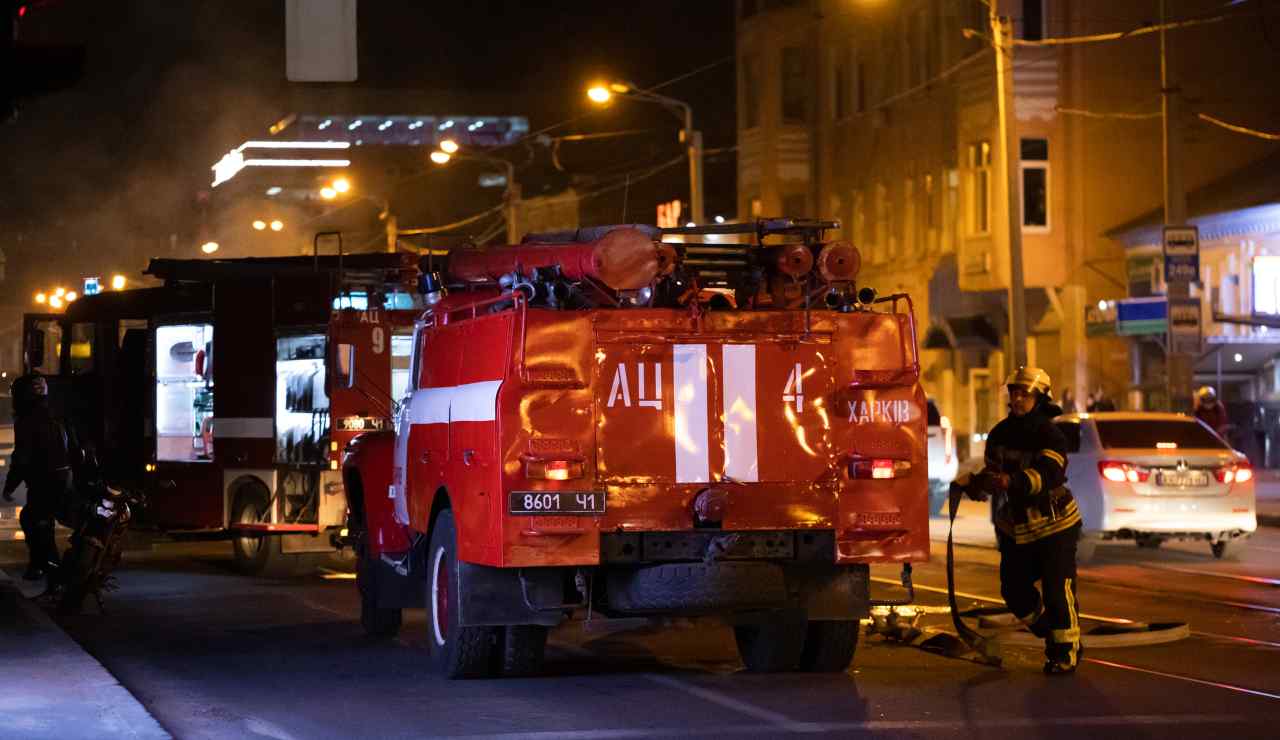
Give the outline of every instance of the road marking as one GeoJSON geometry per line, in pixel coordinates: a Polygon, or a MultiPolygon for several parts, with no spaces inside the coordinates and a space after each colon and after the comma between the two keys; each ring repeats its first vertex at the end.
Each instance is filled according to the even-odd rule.
{"type": "Polygon", "coordinates": [[[570,731],[564,730],[447,736],[472,740],[623,740],[653,737],[743,735],[777,735],[781,732],[800,734],[867,731],[943,731],[960,732],[977,729],[1015,729],[1053,727],[1137,727],[1141,726],[1242,724],[1249,720],[1239,715],[1118,715],[1085,717],[968,719],[945,720],[869,720],[838,722],[793,722],[791,727],[755,724],[635,728],[605,728],[570,731]]]}
{"type": "Polygon", "coordinates": [[[1280,642],[1274,642],[1238,636],[1227,635],[1193,630],[1192,634],[1198,636],[1229,641],[1241,642],[1249,644],[1257,645],[1276,648],[1280,648],[1280,642]]]}
{"type": "Polygon", "coordinates": [[[796,721],[787,716],[732,697],[720,692],[667,676],[655,674],[643,674],[646,679],[678,690],[684,694],[690,694],[746,715],[772,724],[775,728],[793,731],[804,731],[796,728],[809,723],[796,721]]]}
{"type": "Polygon", "coordinates": [[[1228,684],[1189,677],[1184,675],[1167,673],[1093,658],[1085,658],[1086,662],[1093,663],[1110,667],[1144,673],[1183,681],[1202,685],[1209,686],[1261,697],[1280,700],[1280,695],[1228,684]]]}
{"type": "Polygon", "coordinates": [[[1275,587],[1280,587],[1280,579],[1225,573],[1189,568],[1184,568],[1154,564],[1144,563],[1141,567],[1166,571],[1236,580],[1275,587]]]}

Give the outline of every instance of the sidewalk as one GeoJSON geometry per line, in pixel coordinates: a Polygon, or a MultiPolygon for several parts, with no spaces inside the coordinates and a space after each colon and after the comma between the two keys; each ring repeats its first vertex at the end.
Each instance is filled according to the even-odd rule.
{"type": "Polygon", "coordinates": [[[23,595],[19,583],[0,569],[0,737],[37,739],[110,738],[167,738],[171,737],[132,695],[101,665],[59,628],[40,606],[23,595]]]}

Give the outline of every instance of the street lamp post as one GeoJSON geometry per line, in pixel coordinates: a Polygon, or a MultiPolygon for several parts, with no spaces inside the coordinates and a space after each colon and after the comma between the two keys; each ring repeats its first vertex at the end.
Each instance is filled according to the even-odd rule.
{"type": "Polygon", "coordinates": [[[438,165],[445,165],[452,159],[471,160],[502,167],[505,177],[505,185],[503,197],[503,205],[508,244],[516,244],[519,240],[517,209],[521,196],[521,189],[515,178],[515,167],[513,163],[505,159],[470,153],[461,153],[458,144],[449,138],[440,142],[440,148],[430,154],[431,161],[438,165]]]}
{"type": "Polygon", "coordinates": [[[683,123],[679,139],[685,146],[689,162],[690,194],[690,205],[692,220],[699,225],[705,222],[703,179],[703,145],[701,132],[694,129],[691,105],[683,101],[642,89],[629,82],[614,82],[606,85],[598,85],[588,90],[588,98],[598,104],[606,104],[615,94],[642,101],[658,104],[670,111],[683,123]]]}

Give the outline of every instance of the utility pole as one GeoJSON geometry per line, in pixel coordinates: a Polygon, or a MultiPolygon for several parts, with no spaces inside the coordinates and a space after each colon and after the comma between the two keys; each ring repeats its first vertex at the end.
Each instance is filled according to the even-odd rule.
{"type": "Polygon", "coordinates": [[[998,16],[997,1],[992,0],[989,4],[989,18],[994,40],[996,67],[1000,148],[1006,180],[1007,203],[1006,207],[1009,259],[1008,311],[1012,367],[1021,367],[1027,364],[1027,336],[1025,291],[1023,269],[1021,200],[1019,196],[1019,161],[1020,153],[1014,111],[1015,102],[1012,63],[1014,45],[1010,19],[998,16]]]}
{"type": "MultiPolygon", "coordinates": [[[[1162,140],[1164,221],[1166,226],[1184,226],[1187,219],[1187,202],[1182,170],[1182,121],[1180,113],[1180,90],[1170,81],[1165,9],[1165,0],[1160,1],[1160,81],[1162,105],[1162,140]]],[[[1166,295],[1169,307],[1170,332],[1166,342],[1166,378],[1169,409],[1175,411],[1189,411],[1192,405],[1191,395],[1194,378],[1194,357],[1182,351],[1173,338],[1172,327],[1174,301],[1190,297],[1190,281],[1166,277],[1166,295]]]]}
{"type": "Polygon", "coordinates": [[[693,129],[691,106],[683,105],[684,121],[684,127],[681,133],[681,137],[686,146],[689,163],[690,183],[690,198],[691,220],[700,225],[705,224],[705,217],[703,195],[703,152],[702,133],[693,129]]]}

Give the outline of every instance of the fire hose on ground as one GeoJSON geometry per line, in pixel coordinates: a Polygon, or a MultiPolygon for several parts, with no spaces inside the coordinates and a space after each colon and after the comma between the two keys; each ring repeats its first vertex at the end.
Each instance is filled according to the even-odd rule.
{"type": "MultiPolygon", "coordinates": [[[[910,565],[904,566],[903,582],[908,591],[908,600],[874,601],[869,632],[926,650],[995,667],[1001,666],[1003,649],[1013,647],[1037,648],[1043,646],[1043,639],[1021,628],[1017,619],[1003,606],[981,607],[961,610],[957,602],[954,567],[954,525],[963,490],[957,486],[952,488],[948,503],[949,520],[946,565],[948,606],[940,608],[914,605],[914,590],[910,584],[910,565]],[[955,634],[936,628],[920,628],[918,624],[922,616],[929,613],[950,613],[955,634]],[[977,618],[978,630],[966,623],[965,618],[977,618]]],[[[1081,635],[1082,647],[1094,649],[1147,646],[1173,642],[1190,637],[1190,626],[1184,622],[1150,623],[1117,619],[1108,621],[1081,635]]]]}

